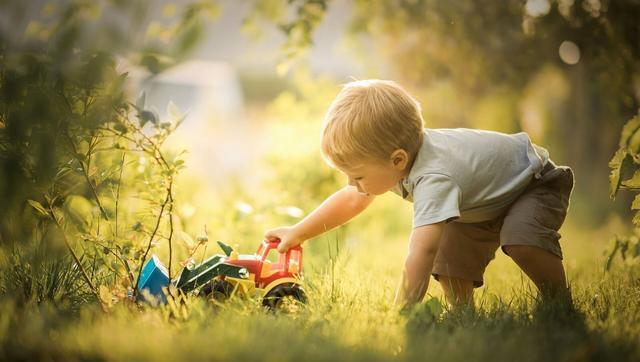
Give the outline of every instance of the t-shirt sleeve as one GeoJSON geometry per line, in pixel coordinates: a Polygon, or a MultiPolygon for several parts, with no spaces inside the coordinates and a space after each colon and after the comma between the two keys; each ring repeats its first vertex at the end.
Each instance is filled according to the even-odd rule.
{"type": "Polygon", "coordinates": [[[448,176],[441,174],[429,174],[421,177],[413,188],[413,206],[414,210],[413,227],[415,228],[444,221],[448,221],[460,217],[459,206],[462,194],[460,189],[456,182],[448,176]]]}

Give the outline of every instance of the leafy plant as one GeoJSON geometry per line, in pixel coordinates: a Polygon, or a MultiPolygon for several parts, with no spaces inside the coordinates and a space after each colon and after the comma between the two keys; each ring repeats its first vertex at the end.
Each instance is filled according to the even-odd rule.
{"type": "Polygon", "coordinates": [[[288,3],[269,0],[256,0],[255,5],[248,17],[244,21],[244,31],[256,37],[261,36],[261,30],[255,25],[261,20],[266,20],[277,25],[277,27],[286,37],[281,47],[281,58],[276,70],[281,75],[286,74],[295,62],[301,59],[310,48],[313,43],[313,32],[323,19],[328,7],[328,0],[289,0],[288,3]]]}
{"type": "Polygon", "coordinates": [[[617,236],[614,238],[613,245],[607,252],[607,258],[604,270],[609,271],[611,268],[616,256],[619,255],[622,262],[628,265],[632,265],[637,264],[640,259],[640,239],[634,235],[629,236],[617,236]]]}
{"type": "MultiPolygon", "coordinates": [[[[183,59],[193,48],[202,31],[203,19],[212,14],[215,6],[206,0],[183,5],[183,12],[171,28],[163,30],[163,38],[143,35],[144,2],[74,1],[44,5],[41,18],[27,13],[19,1],[0,3],[0,12],[14,15],[5,26],[12,26],[12,32],[0,32],[0,196],[0,241],[9,250],[18,250],[35,237],[34,230],[38,228],[55,232],[70,257],[62,259],[71,269],[67,271],[82,281],[98,300],[109,304],[108,294],[122,299],[136,290],[141,269],[152,248],[164,240],[168,242],[170,272],[173,255],[175,177],[184,166],[183,154],[165,150],[164,143],[185,118],[172,103],[168,105],[168,119],[161,119],[155,110],[146,106],[144,93],[132,104],[126,90],[128,73],[120,68],[121,58],[147,68],[152,76],[183,59]],[[115,23],[106,20],[115,15],[122,21],[115,23]],[[129,211],[123,211],[123,201],[129,211]]],[[[5,286],[15,282],[27,285],[34,276],[19,269],[5,277],[5,286]]],[[[29,257],[24,253],[11,251],[12,260],[29,257]]],[[[42,267],[39,273],[48,273],[50,267],[42,267]]],[[[46,280],[47,274],[43,274],[34,280],[46,280]]]]}
{"type": "MultiPolygon", "coordinates": [[[[640,228],[640,190],[640,113],[625,124],[622,130],[619,145],[619,149],[611,160],[609,164],[611,171],[609,178],[610,184],[610,194],[611,198],[615,198],[620,189],[627,189],[637,193],[631,205],[631,210],[636,210],[632,221],[636,229],[640,228]]],[[[610,269],[615,256],[619,254],[623,261],[631,261],[640,259],[640,245],[638,242],[638,236],[630,236],[616,237],[614,240],[614,245],[608,253],[607,261],[605,267],[606,271],[610,269]]]]}

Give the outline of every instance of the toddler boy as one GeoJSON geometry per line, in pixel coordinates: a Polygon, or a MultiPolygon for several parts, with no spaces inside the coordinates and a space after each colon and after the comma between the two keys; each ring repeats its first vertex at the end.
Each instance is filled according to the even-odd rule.
{"type": "Polygon", "coordinates": [[[573,185],[573,174],[570,168],[555,165],[544,148],[534,145],[525,132],[511,135],[489,131],[466,129],[424,129],[419,103],[393,81],[365,80],[346,84],[331,105],[325,117],[321,148],[325,160],[348,177],[348,185],[336,192],[296,225],[271,229],[264,234],[267,239],[280,239],[279,251],[283,252],[292,247],[346,222],[367,208],[377,195],[391,191],[414,204],[413,226],[401,284],[395,302],[404,308],[420,301],[427,290],[430,274],[441,284],[448,302],[452,304],[472,304],[473,289],[483,285],[483,273],[499,245],[535,284],[543,297],[568,296],[568,292],[558,232],[565,218],[573,185]]]}

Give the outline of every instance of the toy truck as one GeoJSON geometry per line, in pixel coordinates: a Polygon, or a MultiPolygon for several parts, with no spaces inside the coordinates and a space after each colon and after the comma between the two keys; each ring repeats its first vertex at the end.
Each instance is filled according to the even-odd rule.
{"type": "Polygon", "coordinates": [[[280,241],[270,241],[264,240],[260,244],[255,254],[241,254],[223,242],[217,241],[225,255],[216,254],[191,269],[185,267],[176,279],[170,280],[166,269],[155,255],[147,262],[143,268],[138,290],[140,298],[151,295],[157,301],[166,303],[166,297],[162,290],[172,284],[178,289],[185,293],[197,291],[199,295],[205,296],[221,301],[236,295],[241,295],[247,297],[257,296],[261,298],[263,305],[270,309],[277,309],[291,300],[306,303],[306,295],[303,288],[302,263],[303,250],[301,246],[297,246],[290,249],[285,253],[278,253],[276,249],[280,241]],[[277,255],[277,260],[272,261],[268,258],[277,255]]]}

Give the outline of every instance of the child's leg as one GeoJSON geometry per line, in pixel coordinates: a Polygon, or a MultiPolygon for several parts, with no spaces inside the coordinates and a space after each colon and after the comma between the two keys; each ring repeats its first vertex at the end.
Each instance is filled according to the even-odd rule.
{"type": "Polygon", "coordinates": [[[565,301],[570,301],[571,297],[567,285],[565,272],[562,262],[562,252],[559,241],[561,236],[559,231],[565,219],[569,205],[569,200],[573,185],[573,174],[570,168],[563,166],[556,167],[552,162],[546,166],[541,178],[533,180],[527,188],[512,205],[505,217],[500,234],[500,241],[503,251],[510,256],[538,288],[543,298],[558,297],[565,301]]]}
{"type": "Polygon", "coordinates": [[[476,223],[463,223],[453,222],[446,224],[440,242],[440,246],[434,262],[432,273],[442,286],[447,302],[451,305],[473,307],[473,289],[482,285],[485,268],[494,257],[495,252],[499,245],[498,241],[502,220],[496,219],[491,221],[476,223]]]}
{"type": "Polygon", "coordinates": [[[473,281],[457,278],[444,276],[440,275],[438,279],[445,294],[447,303],[454,306],[464,305],[469,306],[473,306],[473,292],[474,286],[473,281]]]}
{"type": "Polygon", "coordinates": [[[505,251],[534,283],[540,292],[543,298],[552,297],[570,297],[568,292],[565,271],[560,258],[551,252],[535,246],[519,245],[503,245],[505,251]]]}

